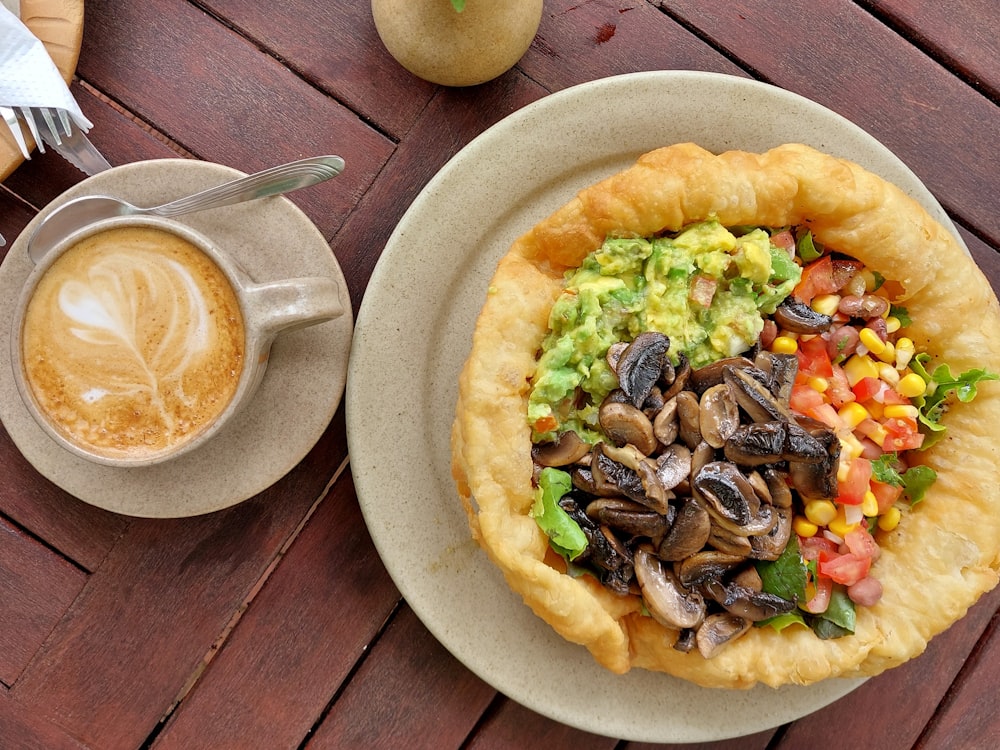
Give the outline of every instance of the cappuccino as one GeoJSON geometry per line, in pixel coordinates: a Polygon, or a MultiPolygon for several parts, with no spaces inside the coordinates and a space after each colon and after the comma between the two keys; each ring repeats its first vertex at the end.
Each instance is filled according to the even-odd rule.
{"type": "Polygon", "coordinates": [[[186,239],[153,226],[129,225],[102,230],[79,241],[61,255],[42,275],[25,309],[20,340],[23,376],[38,408],[57,432],[86,452],[109,458],[151,458],[174,451],[212,425],[234,397],[244,369],[245,335],[239,300],[225,273],[207,254],[186,239]]]}

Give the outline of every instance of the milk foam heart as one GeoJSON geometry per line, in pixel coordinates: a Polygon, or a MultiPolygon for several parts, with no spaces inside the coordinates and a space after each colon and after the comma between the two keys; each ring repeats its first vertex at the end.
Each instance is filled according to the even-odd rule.
{"type": "Polygon", "coordinates": [[[102,231],[81,240],[57,259],[40,280],[25,313],[21,346],[25,375],[38,406],[67,438],[91,451],[112,457],[150,455],[170,450],[199,434],[225,409],[236,390],[243,369],[244,330],[239,301],[226,276],[209,256],[180,236],[149,226],[122,226],[102,231]]]}

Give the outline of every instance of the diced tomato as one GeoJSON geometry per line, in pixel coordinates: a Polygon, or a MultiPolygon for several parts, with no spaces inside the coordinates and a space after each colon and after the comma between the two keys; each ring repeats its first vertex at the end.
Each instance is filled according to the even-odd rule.
{"type": "Polygon", "coordinates": [[[831,361],[827,349],[826,342],[820,335],[815,337],[799,341],[797,353],[799,364],[799,371],[806,376],[814,376],[828,378],[833,374],[831,361]]]}
{"type": "Polygon", "coordinates": [[[837,550],[837,544],[823,536],[816,536],[810,537],[799,537],[800,553],[805,561],[819,560],[821,553],[836,554],[837,550]]]}
{"type": "Polygon", "coordinates": [[[860,505],[863,501],[865,493],[869,490],[869,484],[872,472],[872,465],[870,460],[860,457],[851,459],[846,478],[838,483],[839,494],[836,502],[848,505],[860,505]]]}
{"type": "Polygon", "coordinates": [[[824,403],[810,409],[805,413],[807,417],[811,417],[818,422],[821,422],[835,432],[839,432],[847,426],[844,421],[833,407],[833,404],[824,403]]]}
{"type": "Polygon", "coordinates": [[[897,452],[915,449],[921,447],[924,437],[918,430],[915,419],[893,417],[882,423],[888,434],[882,446],[885,452],[897,452]]]}
{"type": "Polygon", "coordinates": [[[827,576],[835,582],[850,586],[855,584],[866,577],[870,569],[872,561],[871,557],[860,557],[851,552],[825,560],[819,560],[819,571],[822,576],[827,576]]]}
{"type": "Polygon", "coordinates": [[[873,561],[879,558],[881,551],[875,539],[864,527],[860,525],[848,532],[844,539],[849,552],[860,558],[868,557],[873,561]]]}
{"type": "Polygon", "coordinates": [[[718,283],[714,277],[704,274],[697,274],[692,279],[688,297],[697,304],[705,308],[709,308],[716,292],[718,283]]]}
{"type": "Polygon", "coordinates": [[[824,395],[810,386],[806,385],[794,385],[792,389],[789,402],[792,410],[805,415],[809,410],[826,402],[824,395]]]}
{"type": "Polygon", "coordinates": [[[864,402],[875,398],[881,391],[887,387],[884,381],[876,377],[866,376],[859,381],[851,388],[858,402],[864,402]]]}
{"type": "Polygon", "coordinates": [[[841,366],[834,364],[832,367],[832,372],[829,378],[829,384],[825,394],[831,403],[835,408],[839,409],[846,403],[856,401],[856,396],[852,391],[847,378],[846,374],[841,366]]]}
{"type": "Polygon", "coordinates": [[[789,229],[770,236],[770,241],[772,245],[789,253],[790,258],[794,253],[796,244],[794,235],[789,229]]]}
{"type": "Polygon", "coordinates": [[[878,507],[878,513],[881,515],[894,505],[902,493],[902,487],[900,487],[872,480],[870,484],[871,490],[877,499],[878,507]]]}
{"type": "Polygon", "coordinates": [[[793,296],[808,305],[817,295],[834,293],[838,289],[834,280],[832,259],[828,256],[823,256],[804,267],[800,281],[793,290],[793,296]]]}
{"type": "Polygon", "coordinates": [[[555,417],[551,415],[539,418],[534,424],[534,428],[537,432],[541,433],[554,431],[558,426],[558,422],[555,417]]]}
{"type": "Polygon", "coordinates": [[[907,397],[899,393],[893,388],[886,384],[877,398],[882,403],[886,405],[907,405],[911,404],[911,400],[907,397]]]}

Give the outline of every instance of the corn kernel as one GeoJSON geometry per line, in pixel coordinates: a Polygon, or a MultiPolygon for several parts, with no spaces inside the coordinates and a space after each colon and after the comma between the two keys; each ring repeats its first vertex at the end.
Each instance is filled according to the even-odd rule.
{"type": "Polygon", "coordinates": [[[812,376],[807,379],[807,384],[813,389],[820,393],[824,393],[829,387],[829,380],[826,378],[818,376],[812,376]]]}
{"type": "Polygon", "coordinates": [[[805,516],[809,521],[818,526],[826,526],[837,517],[837,508],[834,503],[828,500],[811,500],[806,505],[804,510],[805,516]]]}
{"type": "Polygon", "coordinates": [[[802,516],[796,516],[793,521],[793,529],[796,534],[801,537],[812,537],[816,535],[819,529],[817,525],[811,522],[806,518],[802,516]]]}
{"type": "Polygon", "coordinates": [[[911,339],[904,337],[898,339],[895,346],[896,350],[895,365],[897,369],[902,370],[907,366],[915,353],[915,347],[911,339]]]}
{"type": "Polygon", "coordinates": [[[890,405],[886,405],[883,410],[883,416],[887,419],[897,418],[900,419],[916,419],[919,415],[919,409],[915,406],[904,404],[894,404],[890,405]]]}
{"type": "Polygon", "coordinates": [[[778,354],[793,354],[797,352],[798,346],[796,339],[783,335],[775,338],[771,346],[771,352],[778,354]]]}
{"type": "Polygon", "coordinates": [[[926,383],[922,377],[916,373],[912,372],[900,378],[899,382],[895,387],[900,394],[909,398],[912,398],[924,395],[926,388],[926,383]]]}
{"type": "Polygon", "coordinates": [[[877,356],[885,350],[886,344],[872,328],[862,328],[859,333],[859,337],[860,341],[869,351],[877,356]]]}
{"type": "Polygon", "coordinates": [[[899,382],[901,377],[898,370],[892,365],[888,363],[879,363],[877,366],[879,378],[889,385],[895,387],[899,382]]]}
{"type": "Polygon", "coordinates": [[[878,283],[874,273],[870,270],[866,268],[861,271],[860,273],[865,283],[865,292],[874,292],[877,287],[878,283]]]}
{"type": "Polygon", "coordinates": [[[896,355],[895,348],[892,342],[885,342],[885,346],[883,350],[875,356],[883,363],[891,364],[895,364],[896,355]]]}
{"type": "Polygon", "coordinates": [[[868,490],[863,497],[862,506],[863,515],[867,517],[874,517],[878,515],[878,500],[874,493],[870,490],[868,490]]]}
{"type": "Polygon", "coordinates": [[[891,531],[897,527],[901,518],[901,513],[899,509],[895,507],[891,507],[879,518],[877,524],[880,529],[884,531],[891,531]]]}
{"type": "Polygon", "coordinates": [[[848,402],[841,407],[838,414],[848,427],[852,430],[865,419],[869,418],[870,414],[866,408],[857,402],[848,402]]]}
{"type": "Polygon", "coordinates": [[[846,520],[843,508],[841,508],[836,515],[834,519],[829,522],[828,526],[829,530],[838,536],[844,538],[852,531],[858,527],[858,523],[848,524],[846,520]]]}
{"type": "Polygon", "coordinates": [[[841,298],[839,294],[822,294],[815,297],[811,303],[811,307],[814,311],[823,315],[832,316],[837,312],[841,298]]]}
{"type": "Polygon", "coordinates": [[[846,361],[843,368],[848,379],[849,384],[853,387],[865,377],[878,377],[878,370],[876,364],[870,357],[863,355],[855,354],[846,361]]]}
{"type": "Polygon", "coordinates": [[[889,315],[885,320],[888,333],[894,333],[899,330],[902,326],[901,321],[895,316],[889,315]]]}

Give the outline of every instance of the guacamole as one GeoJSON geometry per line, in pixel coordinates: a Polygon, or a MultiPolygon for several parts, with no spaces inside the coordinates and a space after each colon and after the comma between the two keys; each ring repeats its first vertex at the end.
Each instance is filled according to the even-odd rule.
{"type": "Polygon", "coordinates": [[[659,331],[671,337],[670,357],[676,365],[683,353],[695,368],[749,349],[756,341],[763,327],[764,315],[771,314],[800,280],[801,268],[786,251],[771,244],[769,231],[761,228],[727,229],[714,219],[690,225],[674,235],[645,238],[609,238],[574,270],[566,272],[565,289],[553,306],[529,398],[528,416],[536,442],[553,439],[559,433],[571,428],[587,441],[597,441],[597,410],[604,397],[617,386],[617,379],[606,359],[607,348],[619,341],[630,341],[645,330],[659,331]]]}

